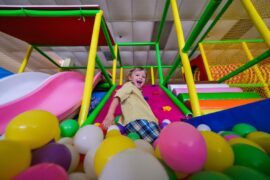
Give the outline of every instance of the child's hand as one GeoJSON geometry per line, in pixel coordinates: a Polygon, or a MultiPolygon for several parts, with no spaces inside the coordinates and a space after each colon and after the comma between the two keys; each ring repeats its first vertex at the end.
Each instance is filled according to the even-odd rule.
{"type": "Polygon", "coordinates": [[[115,118],[113,114],[108,113],[102,123],[105,128],[108,129],[108,127],[114,124],[114,118],[115,118]]]}

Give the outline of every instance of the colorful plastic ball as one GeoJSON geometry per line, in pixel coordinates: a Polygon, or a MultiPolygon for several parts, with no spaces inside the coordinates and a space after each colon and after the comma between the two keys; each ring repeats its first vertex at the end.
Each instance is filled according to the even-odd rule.
{"type": "Polygon", "coordinates": [[[252,179],[257,180],[266,180],[270,178],[267,176],[253,169],[247,167],[241,166],[231,166],[223,172],[225,174],[229,176],[233,179],[242,180],[252,179]]]}
{"type": "Polygon", "coordinates": [[[146,141],[141,139],[138,139],[133,142],[136,144],[136,148],[148,153],[153,154],[154,154],[154,150],[152,146],[149,142],[146,141]]]}
{"type": "Polygon", "coordinates": [[[71,154],[69,150],[65,145],[56,143],[50,143],[40,148],[33,151],[32,154],[32,162],[31,164],[33,165],[41,163],[53,163],[62,166],[67,172],[69,168],[71,163],[71,154]]]}
{"type": "Polygon", "coordinates": [[[189,179],[190,180],[230,180],[232,179],[228,176],[222,173],[213,171],[203,171],[196,173],[192,175],[189,179]]]}
{"type": "Polygon", "coordinates": [[[257,144],[256,143],[244,138],[240,138],[242,137],[238,138],[235,138],[228,141],[228,142],[230,145],[237,144],[245,144],[250,145],[259,149],[265,152],[265,150],[257,144]]]}
{"type": "Polygon", "coordinates": [[[162,120],[162,123],[171,124],[172,123],[169,119],[166,119],[162,120]]]}
{"type": "Polygon", "coordinates": [[[135,132],[132,132],[128,134],[128,137],[133,140],[141,139],[139,134],[135,132]]]}
{"type": "Polygon", "coordinates": [[[202,131],[211,131],[211,129],[208,125],[204,124],[200,124],[199,126],[198,124],[197,130],[202,131]]]}
{"type": "Polygon", "coordinates": [[[112,125],[108,127],[110,128],[107,129],[107,133],[108,132],[112,130],[116,130],[120,131],[119,127],[116,125],[112,125]]]}
{"type": "Polygon", "coordinates": [[[235,160],[234,164],[237,165],[249,167],[266,174],[266,175],[270,176],[270,170],[269,172],[270,163],[270,159],[268,155],[264,152],[252,146],[244,144],[234,144],[232,146],[235,156],[235,160]]]}
{"type": "Polygon", "coordinates": [[[65,170],[60,166],[56,164],[48,163],[42,163],[33,166],[14,177],[13,180],[28,180],[35,179],[61,180],[68,180],[68,176],[65,170]]]}
{"type": "Polygon", "coordinates": [[[89,150],[86,155],[83,162],[83,168],[86,175],[89,179],[97,179],[97,176],[94,169],[94,161],[96,150],[97,149],[92,149],[94,150],[89,150]]]}
{"type": "Polygon", "coordinates": [[[248,139],[256,143],[262,147],[268,154],[269,156],[270,154],[270,134],[268,133],[263,132],[259,131],[257,131],[255,132],[250,133],[245,137],[248,139]]]}
{"type": "Polygon", "coordinates": [[[67,119],[69,120],[66,120],[60,123],[60,129],[62,138],[63,137],[73,137],[75,135],[79,128],[79,125],[77,121],[72,119],[67,119]]]}
{"type": "Polygon", "coordinates": [[[59,139],[57,142],[57,143],[62,144],[68,144],[73,145],[73,139],[68,137],[66,137],[59,139]]]}
{"type": "Polygon", "coordinates": [[[108,162],[99,178],[101,180],[115,179],[120,180],[134,179],[143,180],[169,180],[168,176],[164,168],[156,158],[148,153],[146,153],[140,150],[136,149],[130,149],[121,152],[113,157],[112,158],[109,162],[108,162]]]}
{"type": "Polygon", "coordinates": [[[240,136],[241,135],[236,132],[230,131],[222,131],[219,133],[221,136],[232,135],[240,136]]]}
{"type": "Polygon", "coordinates": [[[109,160],[115,155],[125,150],[132,148],[136,148],[136,146],[134,142],[132,140],[125,136],[119,135],[121,136],[115,136],[105,139],[99,146],[96,151],[95,157],[94,160],[94,167],[95,171],[98,176],[100,175],[103,169],[109,160]]]}
{"type": "Polygon", "coordinates": [[[175,122],[170,124],[162,130],[158,139],[158,145],[162,158],[168,166],[177,172],[190,173],[195,172],[201,169],[205,162],[207,153],[206,149],[206,145],[202,136],[196,128],[191,125],[187,123],[181,122],[175,122]]]}
{"type": "Polygon", "coordinates": [[[80,159],[80,155],[76,148],[72,145],[68,144],[66,144],[64,145],[68,148],[71,155],[71,162],[69,167],[68,172],[72,172],[76,169],[79,164],[80,159]]]}
{"type": "Polygon", "coordinates": [[[71,180],[89,180],[89,179],[86,175],[85,173],[79,172],[75,172],[70,174],[69,173],[68,179],[71,180]]]}
{"type": "Polygon", "coordinates": [[[106,137],[107,138],[115,136],[121,135],[120,131],[118,130],[114,130],[116,129],[112,130],[111,130],[107,132],[106,137]]]}
{"type": "Polygon", "coordinates": [[[117,125],[121,133],[122,134],[126,134],[126,131],[124,126],[118,123],[117,125]]]}
{"type": "Polygon", "coordinates": [[[231,134],[227,134],[229,135],[224,135],[223,138],[228,141],[232,139],[242,137],[237,135],[231,134]]]}
{"type": "Polygon", "coordinates": [[[160,129],[162,129],[166,127],[168,124],[169,126],[169,123],[163,122],[160,124],[160,129]]]}
{"type": "Polygon", "coordinates": [[[59,123],[57,117],[49,112],[41,110],[30,110],[32,111],[27,111],[15,117],[9,124],[6,129],[6,134],[5,132],[6,139],[7,139],[20,142],[28,146],[32,149],[35,149],[40,147],[46,144],[52,140],[53,139],[59,140],[60,134],[59,123]]]}
{"type": "Polygon", "coordinates": [[[220,171],[220,172],[229,167],[233,165],[234,161],[234,154],[232,149],[228,142],[221,136],[211,131],[201,131],[201,133],[207,145],[207,159],[204,165],[204,169],[206,170],[213,171],[220,171]]]}
{"type": "Polygon", "coordinates": [[[104,135],[101,129],[101,128],[98,127],[94,125],[88,125],[81,128],[80,128],[74,137],[73,143],[76,148],[81,154],[85,154],[91,149],[95,148],[103,141],[104,135]]]}
{"type": "Polygon", "coordinates": [[[162,161],[163,160],[158,159],[160,163],[161,163],[165,170],[170,180],[178,180],[178,178],[176,174],[170,167],[166,165],[167,164],[162,161]]]}
{"type": "Polygon", "coordinates": [[[18,142],[6,140],[1,140],[0,143],[0,179],[11,179],[16,175],[29,167],[31,162],[31,153],[29,147],[26,146],[18,142]]]}
{"type": "Polygon", "coordinates": [[[243,123],[239,123],[241,124],[237,124],[233,127],[232,131],[236,132],[238,134],[243,137],[244,137],[250,133],[253,132],[257,131],[257,129],[253,126],[249,124],[243,123]]]}

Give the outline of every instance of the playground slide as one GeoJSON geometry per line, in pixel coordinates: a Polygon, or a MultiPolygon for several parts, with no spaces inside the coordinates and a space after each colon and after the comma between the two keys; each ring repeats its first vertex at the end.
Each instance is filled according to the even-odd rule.
{"type": "Polygon", "coordinates": [[[0,79],[13,74],[13,72],[7,70],[1,67],[0,68],[0,79]]]}
{"type": "MultiPolygon", "coordinates": [[[[39,87],[30,93],[9,103],[5,105],[0,107],[1,120],[0,125],[0,134],[3,134],[8,123],[16,116],[23,112],[28,110],[39,109],[45,110],[50,112],[57,116],[59,120],[62,120],[75,111],[80,105],[83,94],[85,76],[80,73],[76,72],[61,72],[63,73],[58,73],[50,77],[39,87]]],[[[97,85],[98,81],[101,80],[101,73],[98,73],[94,79],[93,87],[97,85]]]]}
{"type": "Polygon", "coordinates": [[[26,72],[24,73],[16,74],[8,76],[4,78],[0,79],[0,107],[21,97],[22,97],[31,92],[37,88],[47,79],[51,76],[51,75],[39,72],[26,72]]]}
{"type": "MultiPolygon", "coordinates": [[[[219,87],[217,88],[214,87],[210,88],[196,88],[197,93],[203,93],[218,92],[242,92],[242,89],[241,88],[237,88],[223,87],[219,87]]],[[[174,88],[172,92],[173,92],[173,94],[177,96],[178,95],[182,93],[188,93],[188,89],[186,88],[187,89],[183,88],[174,88]]]]}
{"type": "MultiPolygon", "coordinates": [[[[195,87],[198,88],[217,88],[230,87],[226,84],[216,84],[211,83],[207,84],[195,84],[195,87]]],[[[185,84],[169,84],[168,87],[169,90],[172,91],[176,88],[182,88],[187,89],[187,85],[185,84]]]]}
{"type": "MultiPolygon", "coordinates": [[[[165,119],[168,119],[173,122],[175,121],[179,121],[183,118],[185,118],[184,114],[181,111],[170,99],[160,87],[156,85],[155,86],[149,85],[145,85],[143,88],[143,93],[146,100],[150,106],[153,112],[160,122],[165,119]]],[[[112,95],[101,111],[98,116],[95,120],[95,122],[102,122],[104,119],[106,115],[111,102],[113,98],[115,93],[112,94],[112,95]]],[[[121,115],[121,110],[118,105],[118,107],[116,110],[116,116],[121,115]]],[[[118,89],[120,88],[119,86],[118,89]]]]}

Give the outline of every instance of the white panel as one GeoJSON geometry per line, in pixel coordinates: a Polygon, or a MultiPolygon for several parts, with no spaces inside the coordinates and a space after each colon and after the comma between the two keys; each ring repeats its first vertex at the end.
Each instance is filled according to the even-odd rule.
{"type": "Polygon", "coordinates": [[[77,61],[77,63],[75,64],[83,66],[87,66],[88,54],[89,53],[83,52],[74,52],[73,54],[75,57],[77,61]]]}
{"type": "MultiPolygon", "coordinates": [[[[157,20],[161,20],[161,19],[163,12],[165,1],[166,0],[157,0],[157,2],[155,14],[155,19],[157,20]]],[[[171,6],[169,6],[169,7],[166,20],[173,20],[172,12],[171,10],[171,6]]],[[[182,0],[177,0],[178,2],[178,8],[180,4],[181,4],[182,0]]]]}
{"type": "Polygon", "coordinates": [[[2,0],[4,1],[6,5],[31,5],[31,3],[27,0],[2,0]]]}
{"type": "MultiPolygon", "coordinates": [[[[107,61],[103,53],[103,52],[100,51],[97,53],[101,60],[103,66],[112,66],[112,62],[114,61],[107,61]]],[[[98,67],[97,63],[96,66],[98,67]]]]}
{"type": "Polygon", "coordinates": [[[2,0],[0,0],[0,4],[3,5],[7,4],[2,0]]]}
{"type": "Polygon", "coordinates": [[[154,18],[155,13],[156,3],[157,0],[134,0],[136,1],[132,1],[133,5],[133,10],[132,8],[133,15],[133,19],[136,20],[143,20],[150,19],[154,18]]]}
{"type": "MultiPolygon", "coordinates": [[[[115,37],[114,38],[115,42],[131,42],[133,41],[132,36],[132,22],[113,22],[111,23],[115,37]]],[[[131,50],[134,48],[130,47],[120,47],[120,50],[131,50]]]]}
{"type": "Polygon", "coordinates": [[[55,5],[56,4],[55,0],[29,0],[32,5],[55,5]]]}
{"type": "Polygon", "coordinates": [[[147,64],[146,63],[147,59],[147,55],[148,55],[147,51],[135,51],[134,54],[134,65],[136,66],[140,66],[149,65],[147,64]]]}
{"type": "Polygon", "coordinates": [[[105,1],[103,0],[80,0],[81,2],[81,4],[88,5],[99,5],[103,2],[105,1]]]}
{"type": "Polygon", "coordinates": [[[118,21],[123,20],[131,20],[132,18],[132,5],[131,0],[108,0],[107,3],[108,8],[109,12],[110,20],[118,21]]]}
{"type": "Polygon", "coordinates": [[[133,53],[129,51],[121,51],[120,53],[123,66],[124,65],[133,65],[133,53]]]}
{"type": "MultiPolygon", "coordinates": [[[[170,50],[178,50],[178,44],[176,32],[175,30],[175,26],[173,26],[165,47],[165,49],[170,50]]],[[[194,25],[194,22],[192,21],[182,21],[182,26],[185,36],[185,40],[187,35],[188,34],[189,34],[193,25],[194,25]]]]}
{"type": "Polygon", "coordinates": [[[237,22],[237,20],[219,20],[213,29],[211,30],[206,39],[209,40],[218,40],[222,38],[237,22]]]}
{"type": "Polygon", "coordinates": [[[178,52],[179,51],[164,51],[162,58],[162,64],[165,65],[172,65],[175,58],[178,52]]]}
{"type": "Polygon", "coordinates": [[[201,14],[208,2],[208,0],[183,0],[183,2],[181,4],[179,12],[180,12],[181,20],[192,19],[199,19],[199,18],[201,14]]]}
{"type": "MultiPolygon", "coordinates": [[[[134,22],[133,25],[133,41],[138,42],[150,42],[153,30],[154,23],[152,22],[144,22],[140,21],[142,22],[134,22]]],[[[142,46],[138,47],[134,47],[134,50],[148,50],[149,48],[149,46],[142,46]]]]}
{"type": "Polygon", "coordinates": [[[147,65],[157,65],[156,55],[156,51],[149,51],[148,54],[148,58],[147,65]]]}
{"type": "Polygon", "coordinates": [[[81,2],[77,0],[55,0],[56,4],[59,5],[81,5],[81,2]]]}

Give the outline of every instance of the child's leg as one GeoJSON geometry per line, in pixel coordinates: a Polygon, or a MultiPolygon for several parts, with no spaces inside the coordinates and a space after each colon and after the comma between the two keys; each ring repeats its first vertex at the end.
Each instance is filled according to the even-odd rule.
{"type": "Polygon", "coordinates": [[[158,125],[154,122],[150,122],[146,120],[142,119],[141,119],[130,122],[125,127],[127,134],[131,132],[135,132],[139,134],[142,138],[150,143],[153,143],[158,137],[160,133],[160,130],[158,125]]]}

